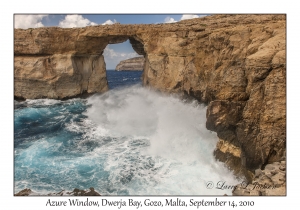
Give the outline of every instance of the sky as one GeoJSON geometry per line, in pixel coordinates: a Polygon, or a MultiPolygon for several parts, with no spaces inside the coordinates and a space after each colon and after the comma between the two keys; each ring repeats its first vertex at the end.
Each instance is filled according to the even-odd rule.
{"type": "MultiPolygon", "coordinates": [[[[14,14],[14,28],[21,28],[25,29],[29,28],[49,27],[53,26],[65,28],[79,27],[83,27],[97,25],[103,25],[119,23],[122,24],[149,24],[168,23],[172,23],[180,21],[186,19],[196,18],[200,18],[206,16],[206,14],[132,14],[87,14],[34,14],[14,14]]],[[[134,57],[140,56],[133,49],[131,45],[128,40],[126,42],[118,44],[110,44],[105,48],[104,53],[104,57],[106,64],[106,70],[114,70],[117,64],[122,60],[128,59],[134,57]]]]}

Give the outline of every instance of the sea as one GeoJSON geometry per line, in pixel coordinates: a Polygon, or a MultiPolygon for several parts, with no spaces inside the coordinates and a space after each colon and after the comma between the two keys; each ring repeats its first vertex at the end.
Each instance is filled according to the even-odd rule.
{"type": "Polygon", "coordinates": [[[109,91],[103,94],[96,94],[84,99],[80,98],[65,100],[42,99],[14,102],[14,189],[15,193],[27,188],[40,195],[59,192],[63,190],[72,191],[76,188],[85,189],[92,187],[102,195],[231,195],[232,187],[240,182],[225,165],[214,158],[213,153],[218,139],[216,133],[206,129],[206,107],[195,100],[186,100],[174,95],[160,93],[142,86],[141,81],[142,71],[108,71],[107,75],[109,91]]]}

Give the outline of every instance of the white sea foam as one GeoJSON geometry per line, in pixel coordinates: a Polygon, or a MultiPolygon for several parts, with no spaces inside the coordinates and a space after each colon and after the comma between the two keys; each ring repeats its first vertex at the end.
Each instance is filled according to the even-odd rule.
{"type": "Polygon", "coordinates": [[[61,102],[60,100],[50,99],[28,99],[25,101],[27,104],[34,105],[53,105],[61,102]]]}
{"type": "Polygon", "coordinates": [[[216,134],[205,129],[205,117],[206,107],[194,102],[185,103],[177,97],[166,96],[139,86],[135,86],[127,88],[110,91],[102,95],[89,98],[87,104],[93,105],[85,113],[94,124],[93,135],[98,137],[107,135],[118,139],[93,151],[93,155],[108,154],[104,169],[111,172],[109,177],[111,188],[126,191],[132,195],[168,195],[216,195],[231,194],[231,190],[207,189],[205,184],[209,181],[216,183],[224,180],[232,185],[239,183],[231,172],[227,170],[225,166],[214,159],[213,153],[217,140],[216,134]]]}
{"type": "MultiPolygon", "coordinates": [[[[28,187],[34,191],[43,194],[57,192],[64,189],[70,191],[75,188],[86,189],[92,186],[103,195],[216,195],[231,194],[231,190],[207,189],[205,184],[209,181],[216,183],[223,180],[230,185],[234,185],[238,183],[231,172],[227,170],[223,163],[216,162],[212,154],[217,141],[216,134],[205,129],[205,116],[206,108],[196,102],[184,102],[177,97],[164,95],[139,86],[134,86],[121,89],[115,89],[101,95],[90,97],[87,101],[88,107],[83,116],[77,109],[84,110],[86,106],[84,99],[73,99],[62,102],[54,100],[28,100],[30,105],[39,105],[39,108],[27,107],[16,112],[15,117],[28,116],[42,118],[52,119],[47,125],[59,122],[61,126],[58,135],[51,135],[33,136],[22,143],[22,147],[15,147],[15,174],[17,178],[15,189],[20,190],[28,187]],[[62,103],[54,109],[50,106],[56,103],[62,103]],[[46,113],[50,112],[49,115],[37,115],[41,112],[46,113]],[[33,142],[30,138],[36,138],[33,142]]],[[[18,127],[22,120],[16,122],[18,127]]]]}

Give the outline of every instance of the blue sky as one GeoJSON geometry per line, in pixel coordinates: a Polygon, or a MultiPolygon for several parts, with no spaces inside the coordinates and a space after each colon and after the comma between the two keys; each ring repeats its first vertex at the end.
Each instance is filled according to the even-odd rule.
{"type": "MultiPolygon", "coordinates": [[[[66,28],[78,27],[82,27],[96,25],[102,25],[118,23],[123,24],[147,24],[170,23],[177,22],[181,20],[195,18],[200,18],[206,15],[204,14],[137,14],[69,14],[36,14],[32,15],[28,14],[15,14],[14,18],[14,22],[15,28],[21,28],[25,29],[28,28],[47,27],[56,26],[66,28]]],[[[114,70],[117,64],[122,60],[138,56],[132,48],[128,40],[126,42],[118,44],[112,44],[108,45],[104,51],[104,56],[107,70],[114,70]]]]}
{"type": "MultiPolygon", "coordinates": [[[[145,14],[137,14],[133,15],[127,14],[100,14],[102,15],[96,14],[90,14],[86,15],[81,16],[89,20],[98,24],[101,24],[108,20],[115,20],[120,23],[123,24],[143,24],[160,23],[164,23],[167,16],[171,17],[175,20],[179,21],[182,16],[182,14],[168,14],[164,15],[150,14],[149,15],[145,14]]],[[[46,26],[58,26],[59,22],[65,18],[65,15],[49,15],[48,17],[43,19],[42,22],[46,26]]]]}
{"type": "MultiPolygon", "coordinates": [[[[102,24],[109,20],[118,22],[122,24],[146,24],[165,23],[168,17],[172,18],[176,21],[180,21],[180,20],[183,15],[184,14],[87,14],[89,15],[80,14],[83,18],[87,19],[97,24],[102,24]]],[[[47,17],[43,18],[41,22],[46,26],[58,26],[60,21],[64,20],[66,15],[59,14],[55,14],[53,15],[48,15],[47,17]]],[[[204,14],[196,14],[195,15],[201,16],[204,14]]],[[[67,14],[70,15],[77,15],[75,14],[67,14]]]]}

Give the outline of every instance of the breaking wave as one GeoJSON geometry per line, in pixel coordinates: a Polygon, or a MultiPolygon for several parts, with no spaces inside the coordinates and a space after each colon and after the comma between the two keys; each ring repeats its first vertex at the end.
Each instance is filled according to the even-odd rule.
{"type": "Polygon", "coordinates": [[[195,101],[186,102],[175,96],[166,95],[152,91],[139,85],[116,89],[101,95],[95,95],[87,99],[73,99],[65,101],[60,101],[47,99],[29,100],[22,102],[15,102],[15,192],[27,188],[40,193],[58,192],[63,189],[70,190],[77,188],[86,189],[93,186],[100,194],[107,195],[216,195],[231,194],[231,190],[207,189],[206,184],[210,181],[214,183],[225,180],[227,184],[233,185],[238,183],[231,172],[221,163],[215,160],[213,153],[217,140],[216,134],[205,129],[206,113],[206,108],[195,101]]]}

